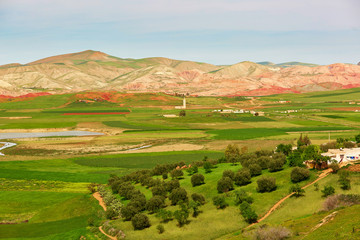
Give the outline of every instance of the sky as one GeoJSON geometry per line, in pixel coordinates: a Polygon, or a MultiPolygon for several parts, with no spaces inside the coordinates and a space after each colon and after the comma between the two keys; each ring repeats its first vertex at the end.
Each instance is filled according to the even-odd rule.
{"type": "Polygon", "coordinates": [[[360,0],[187,0],[13,0],[0,0],[0,65],[15,62],[23,64],[43,58],[55,55],[82,51],[90,49],[104,52],[111,55],[123,58],[166,57],[176,59],[204,62],[221,65],[237,63],[243,61],[270,61],[276,63],[296,61],[320,64],[328,64],[341,62],[357,64],[360,60],[360,0]]]}

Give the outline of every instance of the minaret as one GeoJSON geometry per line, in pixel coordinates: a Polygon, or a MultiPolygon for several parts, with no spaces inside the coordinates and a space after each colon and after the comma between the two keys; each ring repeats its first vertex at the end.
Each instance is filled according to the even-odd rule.
{"type": "Polygon", "coordinates": [[[183,109],[186,109],[186,100],[184,96],[183,103],[183,109]]]}

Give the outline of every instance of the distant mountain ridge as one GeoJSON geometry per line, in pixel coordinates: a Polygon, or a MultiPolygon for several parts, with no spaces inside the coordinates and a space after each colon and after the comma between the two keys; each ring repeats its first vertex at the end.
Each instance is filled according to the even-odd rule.
{"type": "Polygon", "coordinates": [[[269,62],[261,62],[257,63],[245,61],[231,65],[221,66],[198,62],[177,60],[160,57],[137,59],[130,59],[120,58],[97,51],[88,50],[82,52],[59,55],[38,60],[24,65],[18,64],[9,64],[0,66],[0,94],[16,96],[29,93],[44,92],[56,93],[77,92],[87,90],[96,90],[103,91],[112,90],[132,92],[149,92],[186,93],[205,96],[244,95],[266,95],[280,93],[294,93],[360,87],[360,66],[356,65],[339,63],[323,66],[308,63],[292,62],[277,64],[269,62]]]}

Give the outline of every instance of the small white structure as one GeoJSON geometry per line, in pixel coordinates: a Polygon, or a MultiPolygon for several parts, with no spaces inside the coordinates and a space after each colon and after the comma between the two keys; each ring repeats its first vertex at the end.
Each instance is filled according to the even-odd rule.
{"type": "Polygon", "coordinates": [[[183,105],[181,106],[175,106],[175,109],[186,109],[186,99],[184,96],[183,101],[183,105]]]}
{"type": "Polygon", "coordinates": [[[170,118],[176,118],[180,116],[173,114],[166,114],[162,116],[165,116],[163,117],[170,118]]]}
{"type": "Polygon", "coordinates": [[[334,160],[338,162],[338,163],[354,161],[360,160],[360,148],[346,148],[342,149],[329,149],[328,152],[320,154],[323,156],[327,156],[331,158],[331,160],[334,160]]]}

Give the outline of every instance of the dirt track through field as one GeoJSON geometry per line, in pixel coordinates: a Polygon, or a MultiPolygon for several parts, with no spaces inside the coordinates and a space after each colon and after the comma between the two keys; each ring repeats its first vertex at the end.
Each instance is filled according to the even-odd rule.
{"type": "Polygon", "coordinates": [[[99,193],[100,192],[95,192],[93,195],[93,197],[99,201],[99,205],[104,209],[105,212],[107,210],[106,206],[102,198],[99,193]]]}
{"type": "MultiPolygon", "coordinates": [[[[283,198],[270,208],[270,210],[261,218],[255,223],[252,224],[246,227],[245,229],[249,228],[264,220],[274,211],[287,199],[291,197],[294,193],[291,193],[283,198]]],[[[325,177],[330,173],[332,172],[332,169],[329,168],[329,169],[324,170],[319,176],[317,179],[312,182],[308,184],[301,188],[304,189],[308,187],[317,182],[325,177]]]]}
{"type": "Polygon", "coordinates": [[[117,240],[117,238],[109,235],[103,231],[102,226],[100,226],[99,229],[101,233],[102,233],[109,238],[113,240],[117,240]]]}

